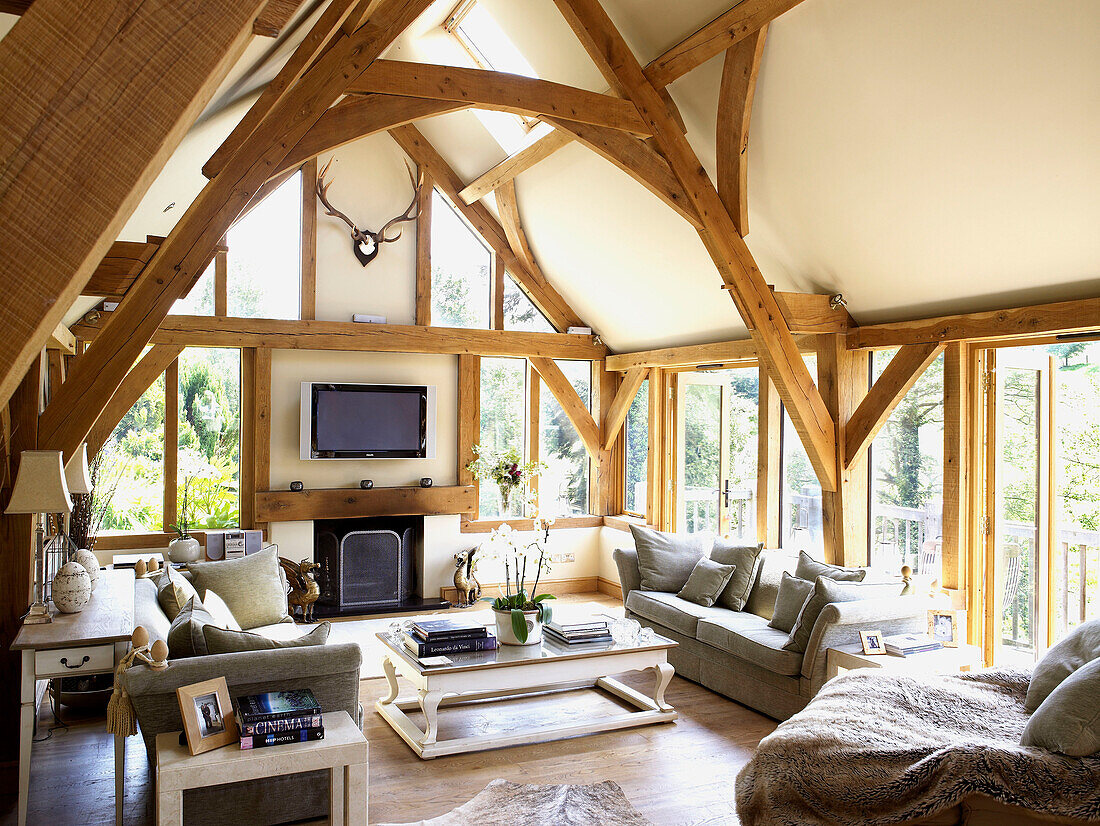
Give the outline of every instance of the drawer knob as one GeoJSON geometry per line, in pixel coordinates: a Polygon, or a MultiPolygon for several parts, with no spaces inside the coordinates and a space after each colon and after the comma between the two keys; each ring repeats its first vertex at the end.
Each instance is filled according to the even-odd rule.
{"type": "Polygon", "coordinates": [[[60,659],[60,664],[70,669],[74,669],[81,668],[85,664],[86,664],[90,661],[90,657],[86,654],[82,659],[80,663],[73,665],[69,665],[65,656],[60,659]]]}

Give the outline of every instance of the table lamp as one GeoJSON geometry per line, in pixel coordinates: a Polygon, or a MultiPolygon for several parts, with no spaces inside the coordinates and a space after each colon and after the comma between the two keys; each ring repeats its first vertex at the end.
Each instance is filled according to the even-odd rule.
{"type": "Polygon", "coordinates": [[[34,600],[24,621],[28,624],[48,623],[52,620],[45,597],[46,570],[44,514],[67,514],[71,511],[72,505],[66,481],[61,451],[26,450],[22,452],[16,481],[5,514],[37,514],[34,600]]]}

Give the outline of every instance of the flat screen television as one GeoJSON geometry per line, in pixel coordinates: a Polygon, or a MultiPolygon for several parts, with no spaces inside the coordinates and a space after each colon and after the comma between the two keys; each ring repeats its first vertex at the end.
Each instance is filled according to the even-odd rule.
{"type": "Polygon", "coordinates": [[[435,387],[419,385],[341,384],[318,382],[303,382],[301,386],[301,430],[300,455],[302,459],[378,459],[435,457],[435,420],[436,416],[435,387]]]}

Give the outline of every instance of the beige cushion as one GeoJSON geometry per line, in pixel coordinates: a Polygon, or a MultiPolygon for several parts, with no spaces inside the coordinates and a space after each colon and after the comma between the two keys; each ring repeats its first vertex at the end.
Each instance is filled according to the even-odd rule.
{"type": "Polygon", "coordinates": [[[191,583],[169,565],[158,581],[157,588],[157,597],[158,603],[170,621],[174,620],[190,599],[198,597],[198,593],[191,583]]]}
{"type": "Polygon", "coordinates": [[[756,579],[763,556],[763,543],[755,545],[732,544],[721,538],[716,538],[710,555],[712,560],[725,565],[734,565],[736,569],[726,586],[717,599],[717,604],[735,611],[741,611],[745,606],[751,589],[756,579]]]}
{"type": "Polygon", "coordinates": [[[642,590],[675,593],[683,587],[699,559],[707,555],[713,543],[713,535],[708,533],[692,534],[665,533],[643,526],[629,524],[635,541],[642,590]]]}
{"type": "Polygon", "coordinates": [[[203,631],[203,627],[214,622],[214,618],[194,596],[186,604],[173,621],[169,630],[167,641],[170,659],[179,659],[207,655],[207,651],[203,631]]]}
{"type": "Polygon", "coordinates": [[[190,569],[193,574],[195,587],[200,591],[213,590],[223,599],[242,629],[249,629],[264,625],[280,622],[288,615],[287,597],[275,546],[238,559],[191,564],[190,569]]]}
{"type": "Polygon", "coordinates": [[[208,590],[203,593],[202,602],[203,607],[210,613],[214,620],[214,624],[221,628],[233,631],[242,631],[241,627],[224,601],[212,590],[208,590]]]}
{"type": "Polygon", "coordinates": [[[791,575],[784,571],[776,600],[772,619],[768,623],[770,627],[789,634],[796,622],[803,606],[809,597],[814,587],[814,583],[791,575]]]}
{"type": "Polygon", "coordinates": [[[699,560],[689,577],[687,582],[677,595],[681,598],[705,607],[712,606],[734,574],[736,569],[734,565],[724,565],[705,557],[699,560]]]}
{"type": "Polygon", "coordinates": [[[856,582],[838,581],[826,576],[818,576],[812,591],[802,607],[797,620],[783,648],[790,651],[805,652],[815,624],[822,610],[828,604],[896,596],[900,598],[901,585],[893,583],[876,584],[865,584],[856,582]]]}
{"type": "Polygon", "coordinates": [[[762,562],[744,610],[763,617],[768,620],[772,619],[783,572],[793,573],[797,564],[798,558],[796,554],[785,553],[779,549],[768,549],[762,556],[762,562]]]}
{"type": "Polygon", "coordinates": [[[697,639],[733,655],[779,674],[790,676],[798,675],[802,664],[803,654],[783,649],[788,634],[768,626],[764,618],[745,612],[731,612],[723,616],[698,620],[697,639]]]}
{"type": "Polygon", "coordinates": [[[803,550],[799,555],[799,559],[795,572],[795,576],[814,583],[820,576],[839,581],[862,582],[866,575],[866,570],[858,568],[845,568],[816,560],[803,550]]]}
{"type": "Polygon", "coordinates": [[[1100,659],[1094,659],[1076,670],[1056,686],[1032,715],[1024,729],[1021,745],[1035,746],[1074,757],[1085,757],[1100,753],[1100,659]]]}
{"type": "Polygon", "coordinates": [[[1058,686],[1079,668],[1100,657],[1100,619],[1083,623],[1052,647],[1034,668],[1025,701],[1025,709],[1030,712],[1035,711],[1058,686]]]}
{"type": "Polygon", "coordinates": [[[670,593],[638,591],[631,591],[627,596],[626,607],[629,611],[653,622],[688,636],[695,637],[699,619],[731,613],[726,609],[715,606],[706,607],[690,602],[670,593]]]}
{"type": "Polygon", "coordinates": [[[219,654],[290,648],[326,644],[331,628],[330,622],[325,621],[310,632],[289,640],[276,640],[260,634],[244,631],[234,631],[217,628],[209,624],[203,629],[208,653],[219,654]]]}

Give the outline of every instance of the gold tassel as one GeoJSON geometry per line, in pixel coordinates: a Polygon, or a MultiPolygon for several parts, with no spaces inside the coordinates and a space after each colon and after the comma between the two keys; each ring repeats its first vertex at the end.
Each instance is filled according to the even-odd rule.
{"type": "Polygon", "coordinates": [[[133,632],[131,649],[120,661],[115,671],[114,686],[107,710],[106,730],[116,736],[127,737],[138,734],[136,716],[129,694],[122,686],[122,674],[137,660],[144,662],[155,670],[162,670],[167,667],[168,648],[162,640],[156,640],[149,654],[149,633],[141,626],[137,626],[133,632]]]}

